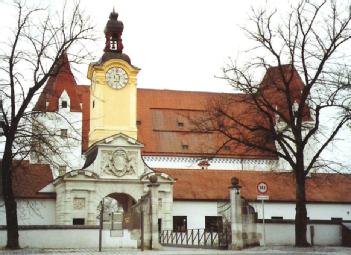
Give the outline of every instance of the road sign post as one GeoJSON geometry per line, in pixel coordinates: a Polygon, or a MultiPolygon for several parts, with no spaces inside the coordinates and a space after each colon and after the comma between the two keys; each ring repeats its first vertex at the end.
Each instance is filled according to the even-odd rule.
{"type": "Polygon", "coordinates": [[[266,239],[265,222],[265,217],[264,206],[264,202],[265,200],[269,200],[269,196],[268,195],[261,195],[263,194],[265,194],[268,190],[268,186],[266,183],[262,182],[261,182],[257,184],[257,190],[259,194],[262,194],[260,195],[257,195],[257,200],[261,200],[262,210],[263,229],[263,246],[266,246],[266,239]]]}

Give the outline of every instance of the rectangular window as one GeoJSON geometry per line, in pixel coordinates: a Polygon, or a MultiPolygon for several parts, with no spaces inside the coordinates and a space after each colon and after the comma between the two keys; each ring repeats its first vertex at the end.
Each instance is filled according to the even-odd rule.
{"type": "Polygon", "coordinates": [[[173,216],[173,231],[176,232],[185,232],[187,229],[187,216],[173,216]]]}
{"type": "Polygon", "coordinates": [[[211,232],[217,232],[223,229],[222,216],[205,216],[205,230],[211,232]]]}
{"type": "Polygon", "coordinates": [[[58,169],[59,175],[59,176],[63,176],[66,172],[66,166],[59,166],[59,171],[58,169]]]}
{"type": "Polygon", "coordinates": [[[60,133],[61,138],[67,138],[68,134],[68,130],[66,129],[62,129],[61,128],[60,133]]]}
{"type": "Polygon", "coordinates": [[[230,146],[226,145],[224,147],[225,152],[226,151],[230,151],[230,146]]]}
{"type": "Polygon", "coordinates": [[[159,209],[162,209],[162,198],[158,198],[158,205],[159,209]]]}
{"type": "Polygon", "coordinates": [[[85,223],[85,219],[83,218],[74,218],[73,221],[73,225],[84,225],[85,223]]]}
{"type": "Polygon", "coordinates": [[[274,220],[281,220],[284,218],[281,216],[272,216],[271,219],[274,220]]]}
{"type": "Polygon", "coordinates": [[[182,149],[184,150],[188,150],[189,148],[190,147],[186,144],[182,144],[182,149]]]}
{"type": "Polygon", "coordinates": [[[63,100],[62,102],[61,100],[61,108],[67,108],[68,106],[68,105],[67,101],[63,100]]]}

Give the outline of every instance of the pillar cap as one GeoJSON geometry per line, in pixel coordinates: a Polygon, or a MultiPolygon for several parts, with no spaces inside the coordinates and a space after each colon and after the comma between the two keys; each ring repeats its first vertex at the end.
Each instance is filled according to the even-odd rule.
{"type": "Polygon", "coordinates": [[[236,177],[232,177],[231,180],[231,188],[233,188],[240,189],[241,187],[239,184],[239,179],[236,177]]]}

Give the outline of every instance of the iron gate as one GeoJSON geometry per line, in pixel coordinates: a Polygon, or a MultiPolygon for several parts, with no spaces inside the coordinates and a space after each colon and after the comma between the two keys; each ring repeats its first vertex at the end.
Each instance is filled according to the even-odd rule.
{"type": "Polygon", "coordinates": [[[230,231],[225,230],[221,231],[213,231],[206,229],[190,229],[181,232],[170,230],[164,230],[160,232],[159,240],[161,245],[168,246],[173,246],[194,247],[203,247],[210,248],[227,249],[231,239],[230,231]]]}

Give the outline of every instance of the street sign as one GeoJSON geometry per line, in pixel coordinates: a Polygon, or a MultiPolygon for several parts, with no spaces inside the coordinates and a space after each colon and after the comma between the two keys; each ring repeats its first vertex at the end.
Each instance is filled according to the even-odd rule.
{"type": "Polygon", "coordinates": [[[267,195],[257,195],[257,200],[269,200],[269,196],[267,195]]]}
{"type": "Polygon", "coordinates": [[[259,194],[258,196],[257,194],[257,200],[260,200],[262,203],[262,211],[263,229],[263,246],[267,245],[266,244],[265,221],[264,204],[264,201],[269,200],[269,196],[268,195],[264,195],[268,190],[268,185],[264,182],[259,182],[257,185],[257,190],[259,194]]]}
{"type": "Polygon", "coordinates": [[[266,193],[268,189],[268,185],[264,182],[259,182],[257,185],[257,191],[262,194],[266,193]]]}

